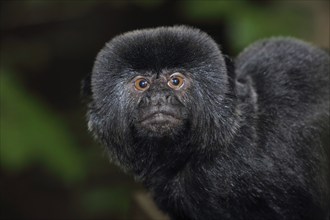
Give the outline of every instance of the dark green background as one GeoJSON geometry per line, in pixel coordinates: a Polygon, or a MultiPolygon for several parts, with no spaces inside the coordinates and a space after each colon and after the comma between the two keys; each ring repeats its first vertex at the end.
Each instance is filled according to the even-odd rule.
{"type": "Polygon", "coordinates": [[[224,53],[234,56],[251,42],[261,38],[280,35],[297,37],[329,49],[329,2],[317,0],[299,1],[261,0],[165,1],[156,0],[146,1],[52,1],[1,1],[0,21],[1,25],[0,89],[1,111],[1,118],[0,219],[131,219],[132,192],[139,190],[143,187],[110,163],[102,147],[95,143],[87,132],[85,120],[85,109],[79,100],[80,80],[91,71],[95,56],[102,46],[115,35],[134,29],[164,25],[187,24],[200,28],[209,33],[220,44],[224,53]]]}

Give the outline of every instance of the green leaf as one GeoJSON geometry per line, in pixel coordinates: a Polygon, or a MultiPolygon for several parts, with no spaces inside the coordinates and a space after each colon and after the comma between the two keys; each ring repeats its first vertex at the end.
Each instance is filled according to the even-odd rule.
{"type": "Polygon", "coordinates": [[[2,70],[0,76],[0,119],[1,139],[0,144],[1,166],[11,172],[19,172],[32,165],[40,165],[46,170],[56,175],[63,180],[69,182],[80,180],[86,175],[82,155],[72,136],[66,127],[65,122],[40,101],[26,90],[19,84],[12,74],[2,70]]]}
{"type": "Polygon", "coordinates": [[[129,211],[131,200],[131,191],[123,187],[107,187],[105,188],[99,188],[90,190],[82,194],[80,199],[84,212],[89,215],[94,216],[98,214],[114,213],[124,217],[129,211]]]}

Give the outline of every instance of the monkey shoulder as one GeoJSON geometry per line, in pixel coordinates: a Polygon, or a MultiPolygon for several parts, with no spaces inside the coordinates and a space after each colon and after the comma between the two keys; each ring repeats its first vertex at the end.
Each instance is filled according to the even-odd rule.
{"type": "MultiPolygon", "coordinates": [[[[254,91],[255,100],[257,108],[256,115],[257,120],[256,125],[258,140],[258,145],[260,149],[266,148],[280,155],[276,160],[280,159],[289,163],[296,167],[304,167],[304,161],[313,160],[322,154],[322,149],[329,146],[327,142],[322,142],[320,137],[329,135],[329,113],[330,102],[329,87],[330,61],[329,54],[322,50],[312,45],[297,39],[289,38],[272,38],[259,41],[246,48],[235,60],[236,82],[237,87],[241,87],[240,91],[254,91]],[[311,156],[304,158],[294,156],[298,151],[311,156]]],[[[295,172],[305,172],[300,170],[295,172]]]]}
{"type": "MultiPolygon", "coordinates": [[[[329,54],[322,50],[312,45],[297,39],[289,38],[279,37],[258,41],[247,48],[239,55],[235,61],[236,81],[241,82],[249,82],[254,88],[258,97],[258,106],[275,112],[301,112],[301,109],[305,109],[320,108],[319,103],[323,103],[329,100],[329,65],[330,61],[329,54]]],[[[320,107],[324,109],[326,105],[322,104],[320,107]]]]}

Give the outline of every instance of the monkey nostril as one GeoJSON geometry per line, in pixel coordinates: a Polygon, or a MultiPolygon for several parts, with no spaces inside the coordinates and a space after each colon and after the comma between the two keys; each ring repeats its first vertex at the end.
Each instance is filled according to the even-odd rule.
{"type": "Polygon", "coordinates": [[[175,99],[171,96],[169,94],[166,98],[166,102],[170,104],[175,104],[175,100],[174,102],[175,99]]]}
{"type": "Polygon", "coordinates": [[[167,103],[166,98],[167,97],[161,97],[155,101],[155,103],[158,107],[159,106],[163,105],[167,103]]]}
{"type": "Polygon", "coordinates": [[[161,94],[157,94],[155,95],[150,97],[150,104],[153,105],[163,105],[168,103],[168,95],[161,94]]]}

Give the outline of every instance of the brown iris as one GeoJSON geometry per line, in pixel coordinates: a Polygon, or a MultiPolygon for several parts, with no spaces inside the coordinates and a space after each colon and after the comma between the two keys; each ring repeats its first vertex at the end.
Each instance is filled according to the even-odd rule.
{"type": "Polygon", "coordinates": [[[168,86],[172,88],[173,89],[177,90],[181,88],[184,84],[184,76],[180,73],[175,73],[170,76],[170,80],[168,82],[168,86]]]}
{"type": "Polygon", "coordinates": [[[136,79],[134,84],[136,89],[140,91],[144,91],[148,89],[150,85],[147,79],[146,79],[142,77],[136,79]]]}

